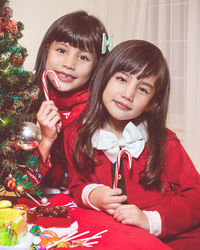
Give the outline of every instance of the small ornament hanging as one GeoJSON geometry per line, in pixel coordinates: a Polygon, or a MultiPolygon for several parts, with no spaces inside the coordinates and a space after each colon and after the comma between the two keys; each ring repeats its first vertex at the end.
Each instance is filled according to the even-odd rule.
{"type": "Polygon", "coordinates": [[[15,178],[14,178],[11,176],[10,176],[6,178],[4,182],[4,186],[7,191],[11,192],[15,190],[16,188],[16,182],[15,178]]]}
{"type": "Polygon", "coordinates": [[[11,18],[13,15],[13,11],[10,7],[6,7],[2,9],[1,14],[2,17],[6,17],[11,18]]]}
{"type": "Polygon", "coordinates": [[[25,187],[24,189],[23,185],[17,185],[15,192],[16,195],[19,196],[25,195],[25,187]]]}
{"type": "Polygon", "coordinates": [[[4,32],[0,30],[0,39],[3,40],[4,38],[4,32]]]}
{"type": "Polygon", "coordinates": [[[19,127],[16,132],[15,141],[16,145],[20,148],[24,150],[31,150],[37,147],[38,146],[41,139],[41,132],[39,127],[35,124],[31,122],[23,122],[19,127]]]}
{"type": "Polygon", "coordinates": [[[41,202],[43,205],[47,205],[48,201],[49,200],[45,197],[43,197],[41,198],[41,202]]]}
{"type": "Polygon", "coordinates": [[[10,63],[15,66],[18,67],[20,67],[23,63],[23,57],[21,53],[19,52],[12,52],[10,56],[10,63]]]}

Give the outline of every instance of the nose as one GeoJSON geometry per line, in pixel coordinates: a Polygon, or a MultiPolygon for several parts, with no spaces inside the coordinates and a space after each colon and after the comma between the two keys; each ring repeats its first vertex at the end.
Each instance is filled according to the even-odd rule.
{"type": "Polygon", "coordinates": [[[63,61],[63,66],[68,69],[73,70],[75,70],[75,66],[76,60],[74,56],[69,54],[67,55],[66,55],[63,61]]]}
{"type": "Polygon", "coordinates": [[[135,93],[135,89],[134,89],[133,85],[130,84],[130,85],[125,86],[124,90],[122,94],[122,97],[128,101],[131,102],[133,102],[135,93]]]}

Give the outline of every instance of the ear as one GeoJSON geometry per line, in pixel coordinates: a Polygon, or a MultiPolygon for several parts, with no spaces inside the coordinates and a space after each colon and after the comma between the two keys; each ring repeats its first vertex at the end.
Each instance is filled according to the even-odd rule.
{"type": "Polygon", "coordinates": [[[149,112],[150,111],[158,105],[158,104],[157,100],[154,99],[150,101],[150,102],[145,109],[145,112],[149,112]]]}

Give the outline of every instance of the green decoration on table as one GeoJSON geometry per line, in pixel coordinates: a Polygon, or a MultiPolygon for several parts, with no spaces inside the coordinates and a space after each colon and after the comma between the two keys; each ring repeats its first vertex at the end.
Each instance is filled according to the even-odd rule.
{"type": "Polygon", "coordinates": [[[30,230],[29,232],[35,236],[39,236],[41,234],[41,230],[39,226],[38,225],[34,225],[30,230]]]}

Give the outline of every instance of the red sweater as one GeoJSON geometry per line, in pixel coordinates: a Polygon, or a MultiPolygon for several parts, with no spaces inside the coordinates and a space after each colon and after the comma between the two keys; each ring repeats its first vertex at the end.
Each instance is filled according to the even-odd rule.
{"type": "MultiPolygon", "coordinates": [[[[59,110],[61,117],[62,126],[61,131],[57,139],[54,143],[52,147],[50,152],[50,156],[47,162],[45,164],[41,155],[40,156],[40,163],[38,167],[35,172],[38,182],[43,182],[47,186],[55,188],[59,188],[63,184],[63,180],[66,183],[67,177],[65,181],[64,175],[66,170],[65,165],[65,158],[63,146],[63,131],[66,126],[78,118],[86,106],[87,103],[88,91],[87,87],[78,91],[70,92],[62,92],[54,90],[50,88],[49,91],[50,99],[54,101],[55,104],[59,110]]],[[[41,154],[38,149],[35,152],[35,154],[41,154]]]]}
{"type": "MultiPolygon", "coordinates": [[[[130,171],[127,167],[127,158],[125,154],[123,155],[122,159],[124,167],[124,174],[126,193],[128,199],[128,203],[137,205],[140,209],[150,211],[156,210],[160,214],[162,222],[162,227],[161,238],[176,249],[178,249],[179,244],[181,249],[197,249],[197,242],[200,247],[200,176],[196,170],[192,162],[185,151],[180,142],[172,131],[167,130],[166,152],[165,163],[160,177],[164,187],[164,191],[161,193],[155,189],[147,190],[139,183],[139,173],[144,169],[148,155],[148,147],[146,145],[144,150],[138,159],[132,158],[132,167],[130,171]],[[189,244],[194,243],[192,248],[181,248],[187,244],[180,239],[186,239],[189,244]],[[179,240],[177,244],[177,239],[179,240]]],[[[95,169],[93,173],[89,173],[85,170],[79,173],[74,166],[72,160],[72,151],[77,135],[76,128],[72,127],[65,128],[64,141],[65,152],[68,164],[69,182],[69,190],[78,205],[84,207],[81,197],[83,188],[87,185],[93,183],[103,184],[112,187],[111,164],[110,160],[105,155],[102,151],[94,149],[95,157],[98,163],[95,165],[95,169]]],[[[84,163],[87,167],[87,162],[84,163]]]]}

